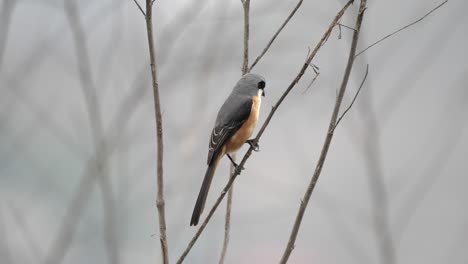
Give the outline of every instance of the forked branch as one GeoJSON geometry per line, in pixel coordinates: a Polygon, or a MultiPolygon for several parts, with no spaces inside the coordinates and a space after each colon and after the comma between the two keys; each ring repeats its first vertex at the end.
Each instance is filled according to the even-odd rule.
{"type": "Polygon", "coordinates": [[[322,148],[320,156],[313,175],[305,193],[301,201],[294,225],[291,232],[290,237],[280,262],[282,264],[287,263],[290,255],[294,248],[299,229],[306,209],[311,196],[322,170],[334,133],[340,108],[344,95],[355,58],[356,49],[362,21],[366,7],[366,0],[361,0],[360,7],[358,13],[350,51],[342,82],[336,99],[334,109],[330,121],[324,144],[322,148]]]}
{"type": "MultiPolygon", "coordinates": [[[[303,76],[309,65],[319,50],[325,43],[336,25],[347,9],[353,2],[353,0],[349,0],[345,5],[338,13],[327,29],[318,43],[301,68],[298,74],[286,89],[283,94],[277,102],[272,108],[267,118],[263,124],[255,139],[257,143],[267,127],[276,111],[289,93],[295,86],[303,76]]],[[[223,189],[220,195],[206,217],[187,247],[176,263],[182,263],[203,231],[221,202],[231,187],[234,181],[239,174],[235,173],[230,179],[223,189]]],[[[245,155],[239,165],[241,169],[252,154],[253,147],[250,147],[245,155]]]]}

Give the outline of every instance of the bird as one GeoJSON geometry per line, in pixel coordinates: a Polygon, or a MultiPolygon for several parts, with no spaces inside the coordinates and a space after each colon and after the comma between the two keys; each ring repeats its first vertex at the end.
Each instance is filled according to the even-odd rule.
{"type": "Polygon", "coordinates": [[[217,167],[219,162],[224,155],[228,157],[237,170],[240,169],[230,155],[236,152],[243,144],[247,143],[253,147],[255,151],[258,151],[258,144],[250,138],[255,128],[258,121],[261,103],[261,97],[265,95],[265,87],[266,85],[265,78],[257,74],[251,73],[247,73],[241,77],[234,87],[232,91],[218,112],[214,128],[213,128],[209,142],[209,147],[207,163],[208,165],[200,191],[195,204],[191,219],[190,226],[197,226],[201,215],[204,208],[210,186],[217,167]]]}

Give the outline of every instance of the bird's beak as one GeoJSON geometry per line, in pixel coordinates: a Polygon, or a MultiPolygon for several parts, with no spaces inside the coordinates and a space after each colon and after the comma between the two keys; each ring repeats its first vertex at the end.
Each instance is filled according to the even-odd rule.
{"type": "Polygon", "coordinates": [[[263,89],[262,90],[262,96],[265,97],[265,93],[263,89]]]}

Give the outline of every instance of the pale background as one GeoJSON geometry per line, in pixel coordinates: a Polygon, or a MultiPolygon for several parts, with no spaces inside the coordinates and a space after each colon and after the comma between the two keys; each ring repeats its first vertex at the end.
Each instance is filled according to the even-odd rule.
{"type": "MultiPolygon", "coordinates": [[[[160,263],[160,251],[155,203],[155,129],[145,22],[132,0],[75,1],[77,17],[71,20],[61,0],[0,0],[0,263],[40,263],[52,253],[60,229],[75,230],[62,263],[110,263],[110,255],[122,263],[160,263]],[[94,188],[82,190],[86,199],[84,212],[73,209],[73,221],[63,221],[82,178],[91,176],[94,188]],[[83,90],[97,93],[96,111],[90,108],[83,90]],[[109,141],[109,148],[103,153],[92,131],[109,141]],[[103,131],[93,130],[90,120],[100,120],[103,131]],[[86,168],[97,156],[101,169],[86,168]],[[72,33],[78,28],[86,40],[79,42],[72,33]]],[[[290,263],[468,263],[468,212],[466,208],[468,179],[468,118],[468,53],[468,1],[450,0],[446,5],[421,22],[373,48],[356,60],[343,106],[348,105],[364,75],[365,65],[369,63],[369,76],[356,103],[336,131],[325,166],[304,218],[290,263]],[[387,254],[394,254],[396,261],[390,262],[387,254]]],[[[164,168],[168,243],[171,262],[177,259],[196,230],[188,224],[206,167],[208,139],[218,109],[240,76],[242,55],[242,9],[240,1],[159,1],[155,2],[154,22],[164,128],[164,168]]],[[[337,28],[312,63],[320,67],[320,75],[310,90],[305,89],[314,76],[311,68],[281,106],[260,141],[260,152],[253,154],[235,185],[231,238],[226,263],[275,263],[279,261],[290,233],[301,198],[312,175],[322,145],[350,46],[351,31],[343,28],[341,40],[337,28]]],[[[266,77],[267,85],[260,121],[264,120],[270,109],[300,69],[310,48],[314,46],[345,1],[304,1],[302,6],[254,71],[266,77]]],[[[357,50],[417,19],[441,2],[434,0],[369,1],[357,50]]],[[[297,1],[251,1],[250,59],[256,57],[297,1]]],[[[224,202],[187,258],[185,263],[217,263],[223,243],[224,202]]],[[[207,204],[209,209],[227,181],[229,161],[222,162],[211,188],[207,204]]],[[[358,6],[356,2],[341,21],[352,27],[358,6]]]]}

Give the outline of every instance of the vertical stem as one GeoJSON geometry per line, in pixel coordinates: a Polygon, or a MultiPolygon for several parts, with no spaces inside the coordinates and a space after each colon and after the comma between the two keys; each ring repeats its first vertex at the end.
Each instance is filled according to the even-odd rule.
{"type": "Polygon", "coordinates": [[[290,237],[280,262],[282,264],[286,264],[291,253],[294,248],[296,240],[303,217],[312,193],[320,175],[333,137],[341,104],[347,85],[354,61],[357,43],[358,42],[361,25],[365,9],[366,9],[366,0],[361,0],[360,7],[358,13],[350,51],[342,82],[335,103],[334,109],[330,121],[328,130],[322,150],[312,178],[308,186],[300,205],[293,228],[291,232],[290,237]]]}
{"type": "Polygon", "coordinates": [[[152,10],[153,0],[146,0],[146,14],[145,18],[146,22],[148,43],[149,50],[151,71],[155,110],[157,144],[157,189],[156,206],[158,211],[159,223],[160,239],[163,263],[168,264],[169,263],[168,256],[168,250],[166,232],[165,207],[164,196],[163,189],[164,191],[163,180],[163,134],[161,109],[158,83],[157,76],[157,71],[155,55],[152,22],[152,10]]]}
{"type": "MultiPolygon", "coordinates": [[[[248,72],[248,67],[249,63],[248,59],[249,55],[248,43],[249,45],[249,20],[250,0],[241,1],[243,6],[244,16],[244,28],[243,51],[242,76],[248,72]]],[[[225,258],[229,242],[230,235],[230,224],[232,204],[233,192],[234,186],[231,186],[228,192],[227,202],[226,206],[225,227],[223,246],[219,263],[220,264],[224,263],[225,258]]],[[[234,175],[235,169],[232,163],[230,169],[230,177],[232,178],[234,175]]],[[[235,154],[231,156],[235,160],[237,159],[235,154]]]]}
{"type": "Polygon", "coordinates": [[[248,71],[248,64],[249,48],[248,43],[249,45],[249,20],[250,14],[249,16],[250,6],[250,0],[245,0],[241,3],[243,4],[244,14],[244,49],[243,58],[242,75],[246,74],[248,71]]]}

